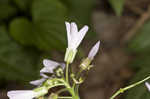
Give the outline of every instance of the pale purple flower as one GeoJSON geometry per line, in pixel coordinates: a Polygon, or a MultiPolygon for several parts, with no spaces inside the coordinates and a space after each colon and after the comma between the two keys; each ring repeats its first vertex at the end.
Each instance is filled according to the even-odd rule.
{"type": "Polygon", "coordinates": [[[70,22],[72,23],[66,22],[65,21],[67,32],[68,44],[68,48],[73,49],[71,50],[76,50],[80,44],[88,30],[88,26],[84,26],[81,30],[78,31],[78,28],[75,22],[70,22]]]}
{"type": "Polygon", "coordinates": [[[89,53],[88,56],[89,59],[92,60],[93,60],[99,49],[100,43],[100,41],[98,41],[92,48],[89,53]]]}
{"type": "Polygon", "coordinates": [[[47,78],[42,78],[37,80],[31,81],[30,80],[30,84],[37,86],[43,85],[42,84],[46,79],[47,78]]]}
{"type": "Polygon", "coordinates": [[[7,94],[7,95],[9,98],[10,99],[31,99],[35,98],[37,94],[35,94],[37,93],[31,90],[20,90],[18,91],[9,91],[7,94]]]}
{"type": "Polygon", "coordinates": [[[68,48],[67,48],[64,60],[68,63],[72,63],[74,59],[77,52],[77,49],[84,37],[88,30],[88,26],[84,26],[81,30],[78,31],[78,28],[75,22],[70,22],[72,23],[66,22],[65,21],[67,32],[68,44],[68,48]]]}
{"type": "Polygon", "coordinates": [[[150,85],[147,81],[145,84],[145,85],[150,92],[150,85]]]}
{"type": "Polygon", "coordinates": [[[61,66],[64,70],[65,67],[65,64],[56,62],[51,60],[45,59],[43,60],[44,68],[43,67],[40,71],[40,73],[53,73],[53,71],[56,67],[57,69],[57,66],[61,66]]]}
{"type": "Polygon", "coordinates": [[[43,96],[48,93],[48,89],[44,86],[43,87],[39,87],[33,90],[18,90],[8,91],[7,95],[9,98],[10,99],[32,99],[37,98],[41,96],[43,96]]]}
{"type": "MultiPolygon", "coordinates": [[[[53,73],[53,71],[56,67],[57,69],[57,66],[61,66],[63,70],[65,68],[65,64],[63,63],[59,63],[51,60],[45,59],[43,60],[44,68],[43,67],[40,71],[40,76],[42,76],[42,78],[37,80],[31,81],[30,80],[30,84],[37,86],[43,85],[41,84],[47,79],[53,78],[51,77],[50,77],[44,74],[45,73],[53,73]]],[[[52,76],[54,76],[53,74],[52,76]]]]}

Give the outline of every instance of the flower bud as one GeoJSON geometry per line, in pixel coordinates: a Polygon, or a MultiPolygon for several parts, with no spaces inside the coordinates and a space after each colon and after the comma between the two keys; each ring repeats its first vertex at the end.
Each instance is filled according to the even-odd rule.
{"type": "Polygon", "coordinates": [[[80,65],[80,68],[83,70],[89,70],[91,67],[90,62],[91,64],[92,59],[91,61],[89,58],[85,58],[87,59],[84,59],[80,65]]]}

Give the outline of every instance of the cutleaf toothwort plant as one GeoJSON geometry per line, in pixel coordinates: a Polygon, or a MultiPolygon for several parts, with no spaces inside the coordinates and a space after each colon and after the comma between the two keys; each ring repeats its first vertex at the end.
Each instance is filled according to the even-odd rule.
{"type": "MultiPolygon", "coordinates": [[[[65,22],[66,26],[68,42],[68,47],[67,47],[64,59],[65,63],[60,63],[52,60],[44,59],[43,62],[44,67],[40,70],[40,73],[41,79],[36,80],[34,81],[30,81],[30,85],[31,84],[36,86],[36,88],[32,90],[19,90],[9,91],[7,94],[7,96],[11,99],[35,99],[33,98],[42,99],[80,99],[78,91],[79,89],[80,84],[84,82],[85,78],[84,75],[81,74],[86,73],[94,66],[90,64],[98,52],[99,51],[100,41],[99,41],[93,46],[88,55],[85,59],[82,60],[79,66],[79,71],[76,73],[75,73],[71,70],[71,66],[70,66],[73,62],[75,58],[76,54],[78,50],[78,46],[79,46],[88,30],[88,26],[84,26],[81,30],[78,31],[78,27],[77,27],[76,23],[72,22],[73,23],[65,22]],[[51,93],[49,96],[48,92],[51,88],[58,87],[58,86],[62,86],[60,90],[59,90],[54,93],[51,93]],[[69,93],[68,96],[62,96],[62,94],[60,94],[64,92],[68,92],[69,93]],[[50,74],[51,74],[51,76],[47,75],[50,74]]],[[[150,76],[142,80],[119,90],[111,97],[110,98],[110,99],[114,99],[119,94],[144,82],[150,78],[150,76]]],[[[145,83],[145,84],[149,91],[150,91],[150,86],[148,82],[145,83]]]]}
{"type": "Polygon", "coordinates": [[[84,82],[84,77],[85,76],[81,75],[84,71],[85,72],[89,71],[92,66],[91,63],[97,53],[99,49],[100,43],[100,41],[97,42],[90,51],[87,58],[83,59],[79,67],[80,68],[78,73],[73,73],[70,66],[73,61],[74,61],[76,54],[78,50],[78,47],[82,41],[88,30],[88,26],[84,26],[81,30],[78,30],[76,23],[72,22],[73,23],[65,22],[66,26],[68,42],[68,46],[66,50],[65,58],[64,59],[65,63],[60,63],[52,60],[44,59],[43,62],[44,67],[40,70],[40,73],[41,79],[35,80],[36,81],[31,81],[30,84],[37,86],[35,89],[31,90],[22,90],[16,91],[18,90],[10,91],[7,94],[10,99],[34,99],[32,98],[45,99],[47,96],[48,98],[49,99],[56,99],[60,98],[67,99],[67,98],[74,99],[80,99],[78,91],[79,89],[79,85],[84,82]],[[61,89],[54,93],[51,93],[49,96],[48,93],[49,89],[50,89],[58,86],[63,86],[61,89]],[[62,91],[63,92],[69,92],[68,96],[61,96],[62,91]],[[48,73],[52,75],[48,77],[48,73]]]}

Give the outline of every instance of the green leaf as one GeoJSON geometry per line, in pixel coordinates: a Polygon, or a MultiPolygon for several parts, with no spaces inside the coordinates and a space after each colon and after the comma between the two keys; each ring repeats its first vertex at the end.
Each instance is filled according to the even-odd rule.
{"type": "Polygon", "coordinates": [[[10,32],[14,39],[24,45],[33,45],[37,47],[39,49],[45,51],[50,51],[51,49],[64,50],[65,50],[66,42],[66,36],[65,23],[66,9],[64,5],[60,2],[57,0],[34,0],[32,7],[32,22],[28,21],[28,19],[24,18],[19,18],[12,21],[10,25],[10,32]]]}
{"type": "Polygon", "coordinates": [[[43,50],[49,51],[51,49],[56,49],[63,50],[65,48],[66,42],[66,36],[65,23],[64,25],[65,19],[64,21],[66,14],[66,9],[65,7],[60,1],[56,0],[35,0],[37,1],[33,2],[32,11],[32,15],[34,24],[35,32],[34,32],[37,38],[36,42],[35,43],[37,47],[43,50]]]}
{"type": "Polygon", "coordinates": [[[32,45],[33,43],[32,38],[33,40],[34,34],[33,36],[32,30],[33,26],[32,28],[32,24],[28,19],[21,17],[23,18],[17,18],[13,20],[10,24],[9,29],[11,35],[14,39],[18,41],[22,44],[27,45],[32,45]],[[30,36],[31,34],[32,36],[33,37],[30,36]]]}
{"type": "MultiPolygon", "coordinates": [[[[150,98],[150,94],[146,87],[145,87],[144,83],[140,85],[138,85],[138,86],[133,88],[129,90],[128,91],[126,95],[125,99],[149,99],[150,98]]],[[[150,75],[150,71],[149,73],[150,69],[150,67],[146,67],[148,68],[141,69],[135,76],[131,81],[130,83],[133,83],[141,80],[150,75]]],[[[150,83],[150,80],[148,80],[149,81],[150,83]]]]}
{"type": "Polygon", "coordinates": [[[111,5],[115,12],[118,16],[121,16],[123,11],[125,0],[109,0],[110,5],[111,5]]]}
{"type": "Polygon", "coordinates": [[[135,52],[138,53],[147,53],[148,52],[149,54],[150,50],[150,21],[148,21],[148,22],[144,24],[140,30],[135,34],[137,34],[131,41],[130,43],[129,41],[129,51],[135,52]]]}
{"type": "Polygon", "coordinates": [[[8,32],[5,27],[6,26],[0,26],[0,38],[1,36],[0,43],[1,48],[0,51],[0,79],[14,80],[28,81],[37,77],[38,67],[37,68],[38,54],[34,51],[29,49],[27,50],[21,46],[19,45],[15,42],[9,37],[8,32]]]}

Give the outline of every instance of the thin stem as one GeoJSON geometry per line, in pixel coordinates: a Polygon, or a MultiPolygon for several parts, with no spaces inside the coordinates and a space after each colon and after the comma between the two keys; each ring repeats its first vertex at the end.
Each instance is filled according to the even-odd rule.
{"type": "Polygon", "coordinates": [[[69,97],[65,96],[64,97],[62,96],[57,98],[60,99],[72,99],[72,97],[71,97],[67,96],[69,97]]]}
{"type": "Polygon", "coordinates": [[[128,86],[124,88],[120,88],[112,97],[109,98],[112,99],[113,99],[117,96],[125,91],[130,89],[144,82],[149,79],[150,79],[150,76],[149,76],[144,79],[140,81],[128,86]]]}
{"type": "Polygon", "coordinates": [[[67,91],[67,88],[63,88],[65,89],[62,89],[56,92],[58,94],[62,93],[63,92],[67,91]]]}
{"type": "MultiPolygon", "coordinates": [[[[83,70],[80,70],[77,74],[76,79],[78,79],[83,70]]],[[[76,84],[74,81],[73,88],[75,88],[76,84]]]]}
{"type": "Polygon", "coordinates": [[[65,74],[66,77],[66,81],[69,85],[69,63],[67,61],[66,66],[66,76],[65,74]]]}

